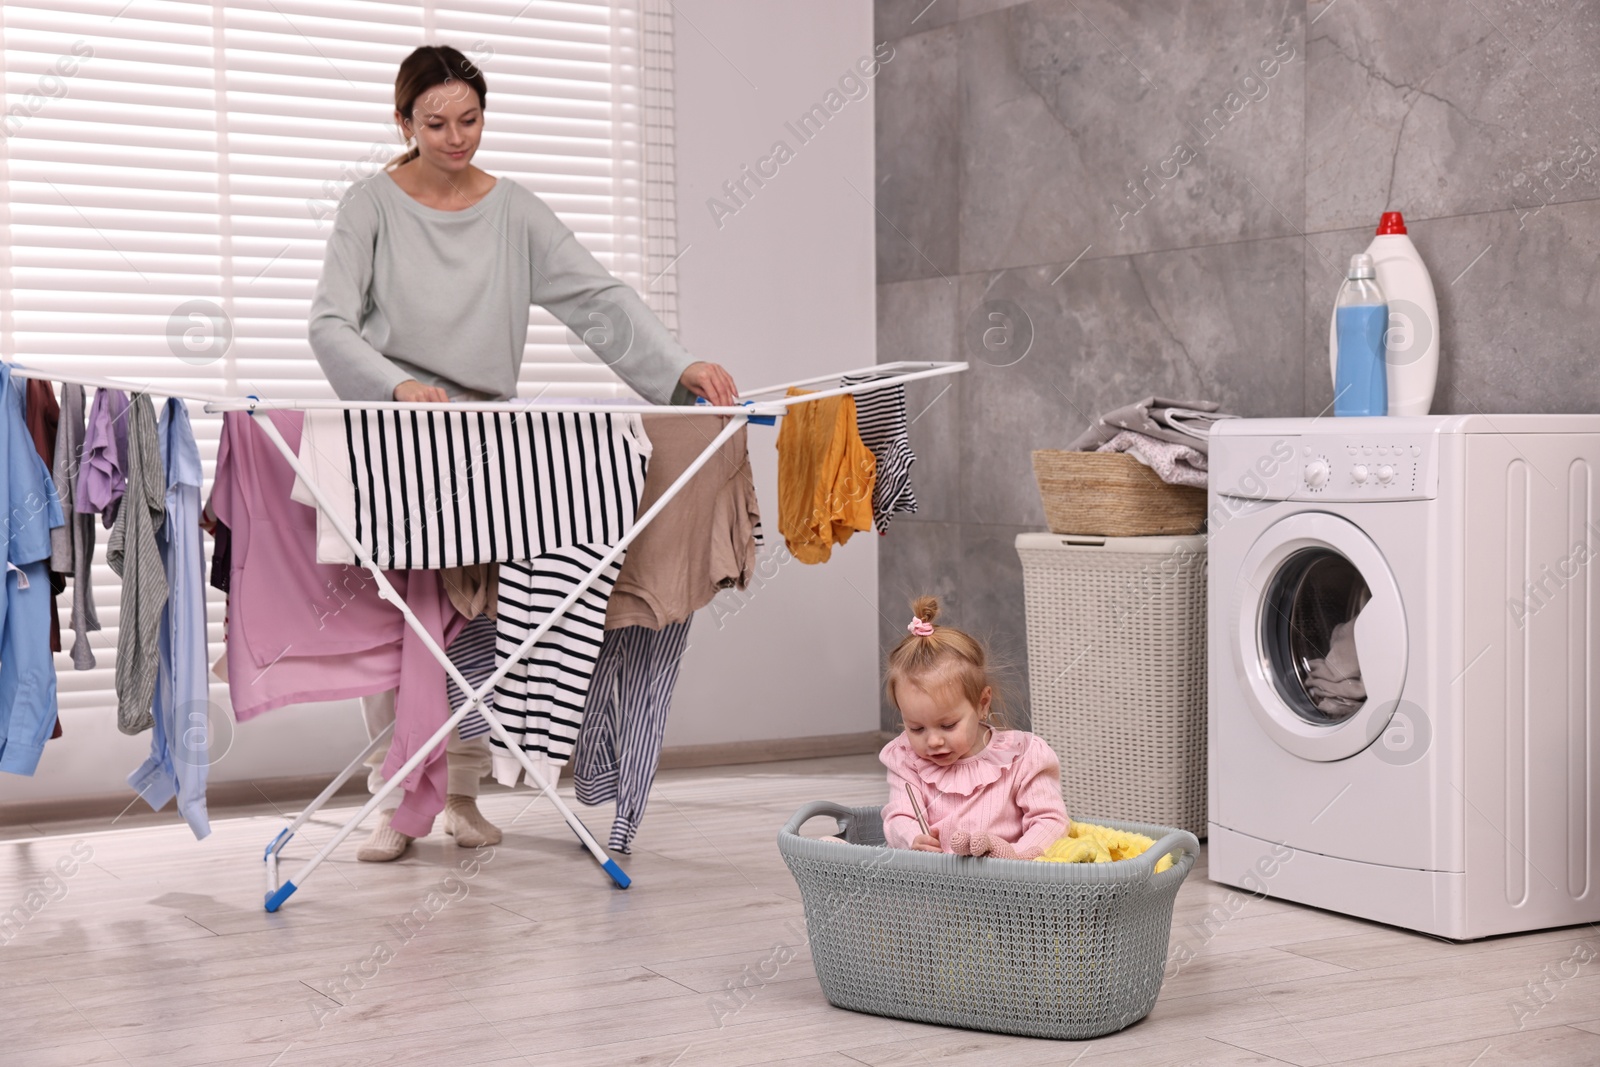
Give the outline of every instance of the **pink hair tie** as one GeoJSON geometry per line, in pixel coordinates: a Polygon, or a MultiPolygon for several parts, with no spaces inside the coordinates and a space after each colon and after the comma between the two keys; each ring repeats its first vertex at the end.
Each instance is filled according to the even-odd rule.
{"type": "Polygon", "coordinates": [[[919,617],[914,616],[907,628],[909,632],[916,636],[921,637],[931,636],[934,632],[934,625],[923,620],[919,617]]]}

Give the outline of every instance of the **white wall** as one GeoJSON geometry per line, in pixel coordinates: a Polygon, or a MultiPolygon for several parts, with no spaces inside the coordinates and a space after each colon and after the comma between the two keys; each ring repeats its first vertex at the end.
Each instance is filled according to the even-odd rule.
{"type": "MultiPolygon", "coordinates": [[[[367,741],[356,700],[277,709],[242,725],[233,723],[224,686],[213,686],[210,782],[218,783],[325,774],[330,780],[367,741]]],[[[114,709],[73,708],[61,712],[64,737],[48,742],[37,771],[31,779],[0,773],[0,804],[124,794],[130,802],[138,798],[125,779],[150,753],[150,733],[127,737],[116,730],[114,709]]],[[[140,800],[137,810],[149,808],[140,800]]]]}
{"type": "MultiPolygon", "coordinates": [[[[742,387],[757,387],[875,363],[874,130],[872,93],[844,104],[804,145],[786,126],[817,104],[872,50],[872,4],[864,0],[675,0],[680,338],[694,355],[726,364],[742,387]],[[719,225],[705,203],[770,152],[777,140],[786,141],[794,156],[719,225]]],[[[856,732],[877,729],[876,535],[860,533],[823,565],[767,562],[768,580],[739,599],[727,592],[696,617],[669,724],[666,744],[678,745],[856,732]]],[[[749,442],[769,545],[782,544],[777,529],[775,428],[751,426],[749,442]]]]}
{"type": "MultiPolygon", "coordinates": [[[[677,0],[677,154],[681,339],[695,355],[727,365],[742,386],[755,387],[875,362],[874,248],[873,195],[873,98],[847,101],[808,144],[783,127],[823,100],[845,72],[871,53],[872,12],[869,0],[677,0]],[[705,202],[781,139],[795,152],[774,177],[718,228],[705,202]]],[[[761,584],[739,597],[727,592],[695,621],[666,743],[684,745],[849,733],[877,728],[876,536],[860,534],[827,564],[808,567],[771,552],[761,584]]],[[[213,783],[336,772],[366,742],[357,705],[354,701],[280,709],[235,728],[224,711],[215,714],[213,783]]],[[[148,751],[149,736],[127,737],[116,732],[111,709],[75,709],[63,713],[64,738],[51,742],[33,779],[0,774],[0,803],[133,793],[124,782],[148,751]]],[[[776,519],[775,428],[751,427],[748,436],[769,545],[781,545],[776,519]]]]}

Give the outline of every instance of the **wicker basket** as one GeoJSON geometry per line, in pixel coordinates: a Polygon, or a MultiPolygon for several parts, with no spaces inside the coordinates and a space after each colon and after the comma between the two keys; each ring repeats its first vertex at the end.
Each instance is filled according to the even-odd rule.
{"type": "Polygon", "coordinates": [[[1053,533],[1110,536],[1185,535],[1198,533],[1205,519],[1207,495],[1204,489],[1166,484],[1148,467],[1126,453],[1041,450],[1032,452],[1032,461],[1048,525],[1053,533]]]}
{"type": "Polygon", "coordinates": [[[1158,843],[1135,859],[1099,864],[1073,864],[963,857],[887,848],[879,809],[815,802],[801,808],[778,835],[778,846],[801,891],[816,976],[829,1003],[841,1008],[922,1022],[1046,1038],[1082,1040],[1114,1032],[1144,1017],[1155,1004],[1164,977],[1174,898],[1197,857],[1198,841],[1188,832],[1153,825],[1103,823],[1153,837],[1158,843]],[[842,839],[801,837],[800,826],[817,815],[836,819],[842,839]],[[1182,850],[1168,871],[1153,873],[1161,856],[1182,850]]]}
{"type": "Polygon", "coordinates": [[[1062,789],[1069,813],[1091,811],[1111,817],[1172,825],[1204,836],[1206,827],[1207,709],[1206,558],[1205,537],[1075,538],[1040,533],[1018,535],[1016,545],[1023,569],[1032,729],[1062,756],[1062,789]]]}

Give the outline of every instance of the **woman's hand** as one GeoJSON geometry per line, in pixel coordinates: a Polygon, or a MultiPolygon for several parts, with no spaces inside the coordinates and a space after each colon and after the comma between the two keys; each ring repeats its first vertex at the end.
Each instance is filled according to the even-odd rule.
{"type": "Polygon", "coordinates": [[[913,850],[936,852],[942,851],[938,838],[938,830],[934,829],[928,834],[919,834],[914,837],[910,845],[913,850]]]}
{"type": "Polygon", "coordinates": [[[442,403],[449,402],[449,396],[442,387],[425,385],[414,379],[409,379],[398,384],[394,389],[393,398],[396,402],[415,403],[437,402],[442,403]]]}
{"type": "Polygon", "coordinates": [[[697,396],[702,397],[712,404],[718,406],[734,406],[737,402],[737,389],[731,376],[721,365],[703,361],[697,361],[689,365],[680,377],[680,383],[697,396]]]}

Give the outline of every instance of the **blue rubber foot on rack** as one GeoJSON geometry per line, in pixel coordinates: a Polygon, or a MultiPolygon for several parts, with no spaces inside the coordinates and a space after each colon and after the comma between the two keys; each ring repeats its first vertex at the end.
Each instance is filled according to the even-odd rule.
{"type": "Polygon", "coordinates": [[[631,884],[631,879],[615,861],[609,858],[603,862],[603,868],[613,879],[619,888],[627,889],[631,884]]]}
{"type": "Polygon", "coordinates": [[[295,892],[297,887],[292,881],[285,881],[278,889],[266,895],[265,900],[265,908],[268,913],[276,913],[287,898],[295,892]]]}

